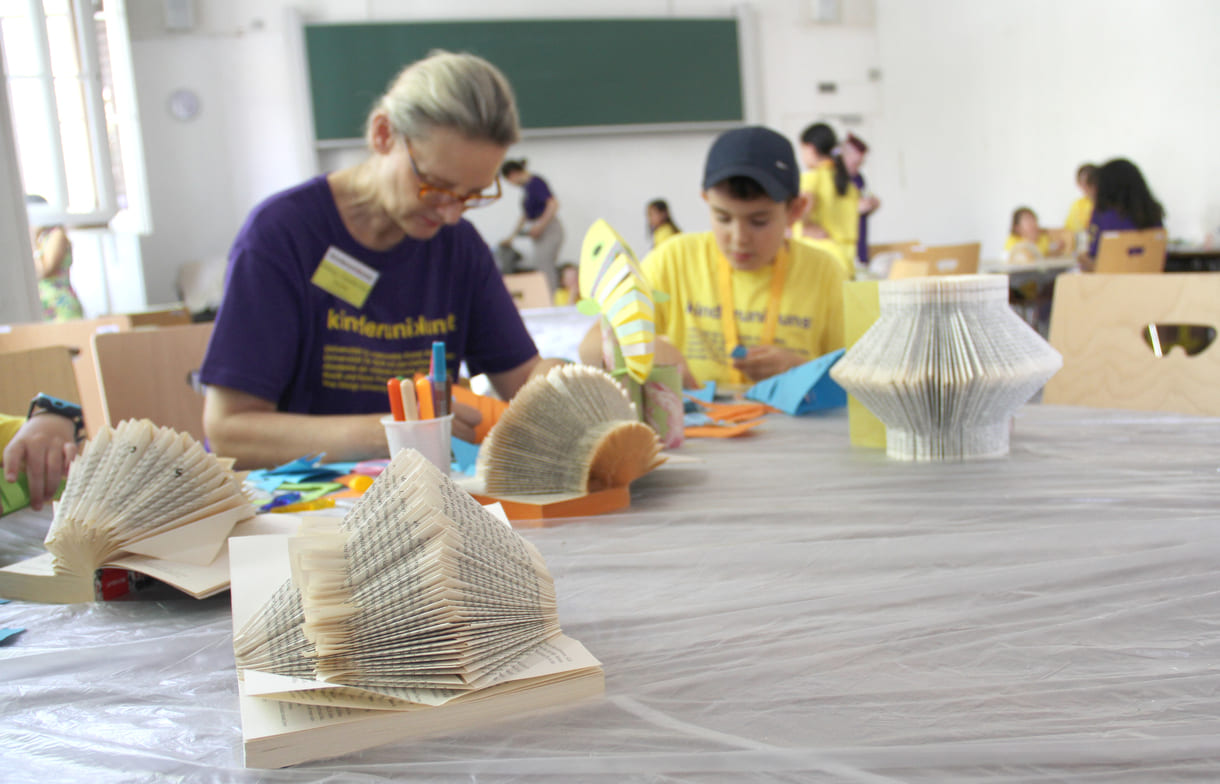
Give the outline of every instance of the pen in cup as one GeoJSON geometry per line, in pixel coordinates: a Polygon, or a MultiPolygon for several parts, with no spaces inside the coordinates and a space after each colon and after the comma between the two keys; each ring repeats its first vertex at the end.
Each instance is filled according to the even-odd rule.
{"type": "Polygon", "coordinates": [[[429,373],[432,389],[432,400],[436,418],[447,416],[450,412],[451,407],[450,398],[450,383],[448,377],[446,363],[445,343],[441,341],[433,341],[432,346],[431,364],[429,373]]]}

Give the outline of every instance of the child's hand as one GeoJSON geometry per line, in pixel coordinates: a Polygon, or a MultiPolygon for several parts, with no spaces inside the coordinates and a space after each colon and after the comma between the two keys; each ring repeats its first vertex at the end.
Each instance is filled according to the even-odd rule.
{"type": "Polygon", "coordinates": [[[803,357],[787,349],[776,346],[763,345],[749,348],[745,358],[732,360],[734,367],[743,373],[752,381],[759,381],[782,373],[805,362],[803,357]]]}
{"type": "Polygon", "coordinates": [[[452,402],[452,412],[454,416],[452,424],[452,435],[468,443],[476,443],[475,429],[482,421],[482,414],[475,408],[456,401],[452,402]]]}
{"type": "Polygon", "coordinates": [[[5,449],[3,457],[5,479],[10,482],[16,481],[21,472],[26,474],[31,507],[39,511],[45,502],[53,498],[67,472],[68,467],[76,455],[75,426],[71,420],[54,414],[36,414],[21,427],[5,449]]]}

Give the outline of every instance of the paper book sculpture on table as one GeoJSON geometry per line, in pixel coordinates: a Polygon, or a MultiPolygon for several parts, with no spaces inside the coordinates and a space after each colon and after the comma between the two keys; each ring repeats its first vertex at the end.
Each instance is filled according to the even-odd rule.
{"type": "Polygon", "coordinates": [[[245,766],[274,768],[340,755],[422,735],[463,730],[532,711],[563,706],[604,693],[601,663],[560,630],[553,581],[538,551],[505,523],[482,507],[414,449],[401,450],[345,517],[307,517],[295,536],[248,537],[232,541],[234,649],[238,670],[245,766]]]}
{"type": "Polygon", "coordinates": [[[642,423],[624,390],[604,371],[581,365],[564,365],[530,381],[519,391],[480,447],[474,482],[464,485],[482,502],[500,501],[509,517],[518,525],[555,518],[603,513],[630,505],[629,483],[661,464],[660,445],[653,429],[642,423]]]}
{"type": "Polygon", "coordinates": [[[648,283],[634,254],[624,239],[605,220],[598,220],[589,228],[582,245],[579,274],[581,297],[580,309],[587,314],[601,313],[603,364],[624,387],[637,409],[641,420],[654,428],[666,449],[681,446],[683,437],[682,416],[683,404],[680,372],[674,365],[655,365],[655,302],[667,295],[654,291],[648,283]]]}
{"type": "Polygon", "coordinates": [[[225,541],[239,523],[254,517],[254,509],[244,490],[242,480],[225,461],[218,460],[188,434],[157,426],[146,420],[126,420],[115,428],[103,427],[73,463],[45,541],[47,553],[0,570],[0,597],[55,603],[85,602],[99,598],[95,591],[95,573],[104,568],[123,569],[154,577],[200,599],[227,589],[229,582],[225,541]]]}
{"type": "Polygon", "coordinates": [[[1008,453],[1010,418],[1062,365],[1062,357],[1009,307],[1007,275],[968,275],[884,281],[879,284],[881,317],[830,371],[833,378],[872,411],[885,424],[887,456],[905,460],[954,460],[1000,456],[1008,453]]]}

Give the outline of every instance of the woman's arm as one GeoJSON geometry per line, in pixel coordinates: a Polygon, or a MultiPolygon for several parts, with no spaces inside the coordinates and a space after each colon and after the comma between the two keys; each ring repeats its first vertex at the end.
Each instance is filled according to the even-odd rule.
{"type": "Polygon", "coordinates": [[[236,389],[214,385],[208,387],[205,399],[204,426],[212,451],[219,456],[235,458],[238,468],[264,468],[278,465],[304,455],[324,451],[330,461],[348,461],[388,457],[388,447],[380,414],[310,415],[276,411],[274,403],[236,389]]]}
{"type": "Polygon", "coordinates": [[[520,233],[527,219],[523,213],[522,213],[510,234],[505,238],[501,240],[499,244],[502,246],[511,246],[513,241],[520,233]]]}

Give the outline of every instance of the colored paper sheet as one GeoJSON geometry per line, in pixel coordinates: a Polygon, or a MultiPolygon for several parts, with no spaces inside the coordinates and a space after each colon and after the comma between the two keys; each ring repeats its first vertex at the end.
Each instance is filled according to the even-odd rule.
{"type": "Polygon", "coordinates": [[[0,516],[27,507],[30,500],[25,477],[22,473],[16,482],[8,482],[0,478],[0,516]]]}
{"type": "Polygon", "coordinates": [[[715,424],[704,426],[687,427],[684,435],[688,438],[710,437],[715,438],[728,438],[741,436],[746,434],[753,428],[762,423],[762,419],[730,425],[715,424]]]}
{"type": "Polygon", "coordinates": [[[479,446],[465,441],[456,437],[451,437],[451,447],[454,458],[451,468],[454,472],[473,477],[479,451],[479,446]]]}
{"type": "Polygon", "coordinates": [[[844,349],[839,349],[773,377],[757,383],[746,392],[745,398],[767,404],[791,415],[799,415],[846,405],[847,397],[845,390],[830,377],[829,371],[844,353],[844,349]]]}
{"type": "Polygon", "coordinates": [[[0,628],[0,644],[2,644],[24,632],[25,628],[0,628]]]}

